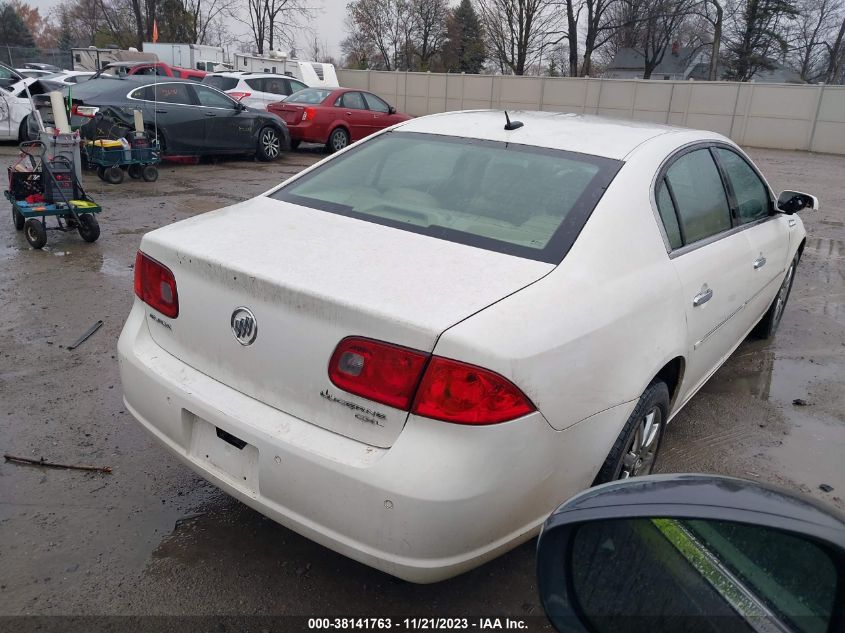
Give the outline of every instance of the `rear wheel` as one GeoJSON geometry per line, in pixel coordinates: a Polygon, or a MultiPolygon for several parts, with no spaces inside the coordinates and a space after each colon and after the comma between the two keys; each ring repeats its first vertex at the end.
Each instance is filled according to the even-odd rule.
{"type": "Polygon", "coordinates": [[[142,172],[142,177],[144,181],[149,182],[155,182],[159,176],[159,172],[156,166],[152,165],[144,165],[142,172]]]}
{"type": "Polygon", "coordinates": [[[769,308],[761,320],[752,331],[752,335],[757,338],[764,339],[770,339],[776,332],[784,312],[791,290],[800,255],[796,254],[785,275],[777,294],[769,308]]]}
{"type": "Polygon", "coordinates": [[[115,166],[111,166],[104,170],[104,180],[111,184],[120,184],[124,178],[124,174],[123,170],[119,167],[115,166]]]}
{"type": "Polygon", "coordinates": [[[259,133],[256,155],[259,160],[264,162],[276,160],[280,156],[281,150],[281,139],[277,130],[269,126],[261,129],[259,133]]]}
{"type": "Polygon", "coordinates": [[[650,384],[637,403],[594,481],[594,485],[651,473],[654,467],[668,417],[670,398],[667,385],[658,379],[650,384]]]}
{"type": "Polygon", "coordinates": [[[349,135],[345,129],[339,127],[334,129],[330,135],[326,146],[329,152],[332,153],[342,150],[349,145],[349,135]]]}
{"type": "Polygon", "coordinates": [[[90,243],[96,241],[100,235],[100,229],[98,221],[92,213],[79,215],[79,220],[78,231],[83,240],[90,243]]]}
{"type": "Polygon", "coordinates": [[[26,238],[29,244],[35,249],[40,249],[47,244],[47,235],[46,228],[42,222],[36,218],[30,218],[25,221],[24,232],[26,238]]]}
{"type": "Polygon", "coordinates": [[[19,211],[13,206],[12,209],[12,217],[14,226],[17,231],[23,230],[25,222],[25,219],[19,211]]]}

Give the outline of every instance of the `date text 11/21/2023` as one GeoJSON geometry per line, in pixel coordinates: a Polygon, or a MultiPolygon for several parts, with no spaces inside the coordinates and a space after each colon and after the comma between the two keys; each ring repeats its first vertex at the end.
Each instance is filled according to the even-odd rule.
{"type": "Polygon", "coordinates": [[[420,617],[396,619],[390,618],[308,618],[308,630],[441,630],[478,630],[482,631],[501,630],[526,630],[528,625],[525,619],[501,617],[458,618],[436,617],[420,617]]]}

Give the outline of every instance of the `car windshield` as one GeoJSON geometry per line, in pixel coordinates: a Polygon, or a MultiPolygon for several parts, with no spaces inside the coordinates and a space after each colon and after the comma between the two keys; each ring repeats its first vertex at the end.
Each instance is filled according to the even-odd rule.
{"type": "Polygon", "coordinates": [[[308,88],[296,92],[288,97],[285,101],[289,103],[320,104],[331,94],[332,90],[308,88]]]}
{"type": "Polygon", "coordinates": [[[328,162],[272,194],[274,198],[477,247],[558,264],[566,254],[607,186],[621,165],[619,161],[588,155],[509,143],[405,132],[392,132],[375,138],[328,162]]]}
{"type": "Polygon", "coordinates": [[[230,77],[222,76],[208,75],[201,80],[203,84],[208,85],[223,91],[233,90],[238,84],[238,79],[230,77]]]}

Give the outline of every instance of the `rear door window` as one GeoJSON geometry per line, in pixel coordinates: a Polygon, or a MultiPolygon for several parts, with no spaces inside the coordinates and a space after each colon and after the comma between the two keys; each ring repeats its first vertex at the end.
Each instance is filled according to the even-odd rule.
{"type": "Polygon", "coordinates": [[[672,196],[685,243],[690,244],[710,237],[731,228],[731,214],[725,189],[718,169],[708,149],[704,148],[683,155],[674,162],[666,172],[665,178],[672,196]]]}
{"type": "Polygon", "coordinates": [[[715,148],[714,150],[730,183],[734,198],[740,222],[745,223],[768,217],[771,207],[771,200],[766,186],[751,166],[738,154],[726,148],[715,148]]]}
{"type": "Polygon", "coordinates": [[[234,101],[225,95],[217,91],[202,85],[192,86],[200,105],[207,107],[230,110],[234,108],[234,101]]]}
{"type": "Polygon", "coordinates": [[[237,87],[238,79],[230,77],[208,75],[202,79],[202,83],[222,91],[226,91],[233,90],[237,87]]]}
{"type": "Polygon", "coordinates": [[[276,199],[455,242],[552,263],[559,263],[571,246],[601,196],[622,163],[608,158],[501,142],[404,132],[394,132],[375,138],[326,163],[272,194],[276,199]]]}

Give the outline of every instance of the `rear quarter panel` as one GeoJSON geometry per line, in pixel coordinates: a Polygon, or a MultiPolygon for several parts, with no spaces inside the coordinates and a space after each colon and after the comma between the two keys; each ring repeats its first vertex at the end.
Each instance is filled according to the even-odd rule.
{"type": "MultiPolygon", "coordinates": [[[[565,429],[601,411],[638,399],[658,371],[671,359],[685,355],[687,334],[680,283],[672,266],[651,203],[651,186],[662,159],[685,133],[660,136],[637,149],[621,169],[562,263],[545,277],[446,331],[438,342],[434,353],[478,364],[505,375],[521,387],[556,430],[565,429]]],[[[596,438],[610,447],[626,419],[620,418],[605,438],[596,438]]]]}

